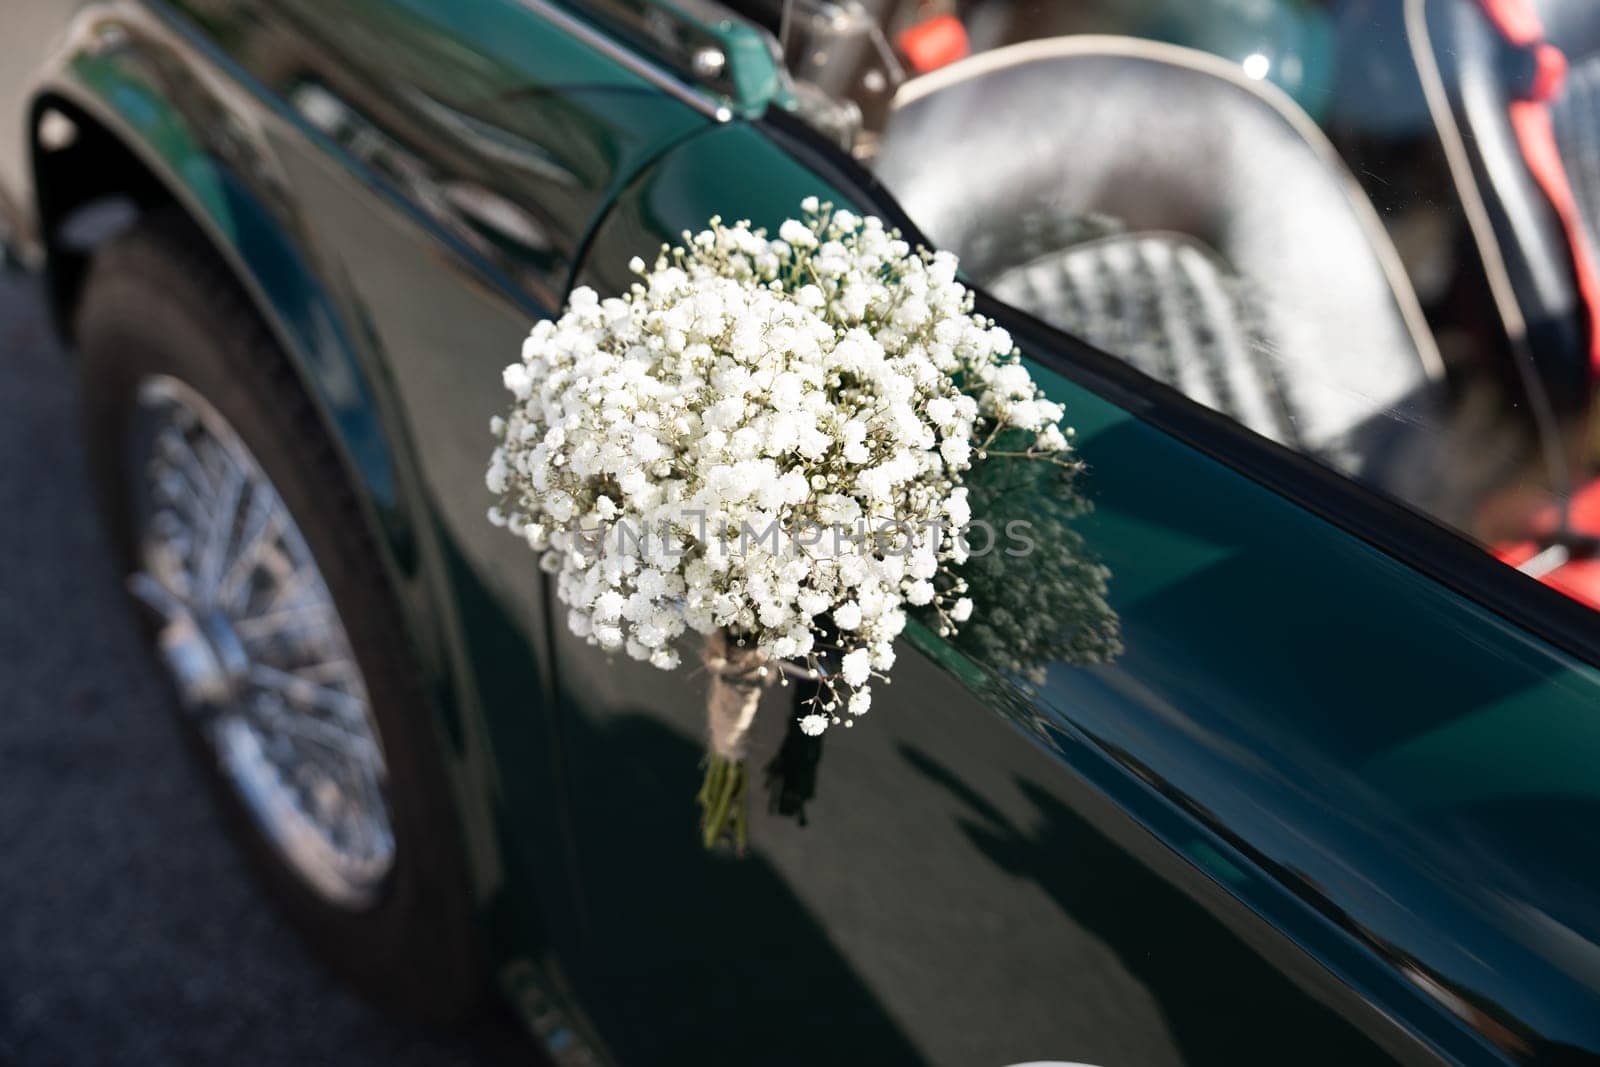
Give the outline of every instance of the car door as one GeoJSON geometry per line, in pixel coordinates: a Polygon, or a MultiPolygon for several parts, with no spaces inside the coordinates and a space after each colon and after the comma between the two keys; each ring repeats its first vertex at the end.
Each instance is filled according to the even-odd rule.
{"type": "MultiPolygon", "coordinates": [[[[1572,618],[1556,598],[1474,548],[1333,472],[1243,433],[1154,381],[995,300],[983,306],[1013,331],[1051,397],[1064,403],[1088,469],[1073,492],[998,478],[988,508],[1041,530],[1035,553],[995,558],[967,637],[947,638],[913,625],[871,713],[795,760],[794,689],[771,689],[758,716],[751,771],[758,784],[808,794],[801,819],[756,790],[747,856],[708,855],[697,842],[693,804],[704,742],[704,675],[688,665],[673,676],[602,654],[551,621],[584,934],[573,980],[623,1061],[1024,1063],[1357,1062],[1434,1057],[1490,1062],[1600,1047],[1592,959],[1600,920],[1585,884],[1595,801],[1589,768],[1600,750],[1600,673],[1539,617],[1572,618]],[[1511,578],[1520,607],[1497,597],[1511,578]]],[[[625,262],[715,214],[775,225],[810,194],[898,217],[896,203],[837,151],[780,116],[711,128],[669,152],[625,191],[596,235],[579,279],[607,293],[626,287],[625,262]]]]}

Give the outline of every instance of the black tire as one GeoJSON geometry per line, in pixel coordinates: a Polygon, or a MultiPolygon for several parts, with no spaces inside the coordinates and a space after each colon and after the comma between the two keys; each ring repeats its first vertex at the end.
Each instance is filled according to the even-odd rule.
{"type": "Polygon", "coordinates": [[[128,571],[133,567],[135,536],[126,447],[139,382],[150,374],[172,375],[195,390],[229,421],[281,495],[322,572],[364,677],[388,767],[388,798],[395,843],[394,865],[375,903],[360,912],[330,904],[286,864],[217,766],[213,753],[187,715],[179,714],[234,833],[268,890],[319,957],[361,992],[384,1006],[434,1022],[460,1022],[481,1004],[486,969],[445,769],[396,607],[356,499],[317,416],[265,324],[204,239],[180,213],[153,213],[108,243],[95,257],[76,318],[89,461],[115,544],[128,571]]]}

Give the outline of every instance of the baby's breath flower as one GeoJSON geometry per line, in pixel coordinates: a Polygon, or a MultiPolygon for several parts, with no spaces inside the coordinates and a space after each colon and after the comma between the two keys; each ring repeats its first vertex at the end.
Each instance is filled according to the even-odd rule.
{"type": "Polygon", "coordinates": [[[663,249],[651,265],[636,256],[627,266],[639,279],[618,298],[575,289],[561,318],[536,325],[503,378],[513,402],[490,426],[498,441],[485,480],[498,501],[490,520],[527,540],[554,581],[574,635],[669,670],[680,664],[673,644],[685,635],[726,629],[772,659],[802,659],[822,681],[822,693],[799,725],[808,736],[870,708],[869,679],[890,669],[908,606],[928,607],[947,631],[970,617],[973,604],[951,572],[968,551],[952,532],[971,518],[962,474],[1007,430],[1021,437],[1026,454],[1072,465],[1061,407],[1043,398],[1004,330],[975,314],[950,254],[915,251],[878,219],[835,210],[811,197],[802,202],[803,219],[783,222],[776,241],[743,221],[684,235],[685,247],[663,249]]]}
{"type": "Polygon", "coordinates": [[[857,690],[866,683],[870,675],[870,652],[864,648],[858,648],[845,655],[841,661],[840,672],[846,684],[857,690]]]}

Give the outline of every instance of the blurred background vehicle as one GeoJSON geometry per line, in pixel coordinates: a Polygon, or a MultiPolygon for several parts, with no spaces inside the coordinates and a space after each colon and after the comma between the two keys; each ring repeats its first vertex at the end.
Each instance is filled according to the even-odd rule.
{"type": "Polygon", "coordinates": [[[943,1062],[1560,1062],[1600,1055],[1600,904],[1595,895],[1600,495],[1593,410],[1600,356],[1600,12],[1560,0],[908,0],[878,3],[676,0],[11,0],[0,59],[0,211],[10,255],[36,274],[81,383],[85,448],[113,549],[220,806],[269,893],[318,955],[355,987],[411,1017],[459,1021],[489,1002],[508,1004],[558,1062],[943,1062]],[[569,633],[524,548],[484,521],[488,418],[502,407],[499,368],[577,283],[620,292],[627,262],[716,214],[774,225],[811,194],[885,217],[925,244],[949,250],[1077,427],[1088,475],[1074,488],[998,473],[978,490],[988,511],[1047,524],[1046,551],[974,574],[979,621],[959,640],[909,629],[892,691],[859,730],[804,753],[808,784],[796,793],[789,693],[773,692],[758,727],[778,788],[740,863],[700,852],[688,810],[703,724],[702,679],[609,660],[569,633]]]}

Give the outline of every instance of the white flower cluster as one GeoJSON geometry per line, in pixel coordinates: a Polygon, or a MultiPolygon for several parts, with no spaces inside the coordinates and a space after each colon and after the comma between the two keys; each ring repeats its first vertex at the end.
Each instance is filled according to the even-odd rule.
{"type": "Polygon", "coordinates": [[[1070,463],[1060,406],[1043,398],[1004,331],[976,315],[951,255],[915,250],[875,218],[861,218],[807,198],[803,221],[787,220],[775,240],[744,222],[685,235],[685,248],[664,248],[654,265],[630,264],[640,278],[623,297],[606,299],[579,287],[561,319],[538,323],[503,378],[514,403],[491,427],[498,438],[486,484],[502,501],[489,515],[540,551],[577,635],[669,670],[680,662],[672,642],[687,630],[709,633],[720,627],[775,660],[799,660],[825,681],[803,728],[810,734],[870,708],[870,680],[889,671],[908,606],[928,606],[947,632],[973,612],[962,581],[949,573],[967,552],[956,532],[970,517],[963,472],[1006,431],[1021,431],[1021,454],[1070,463]]]}

